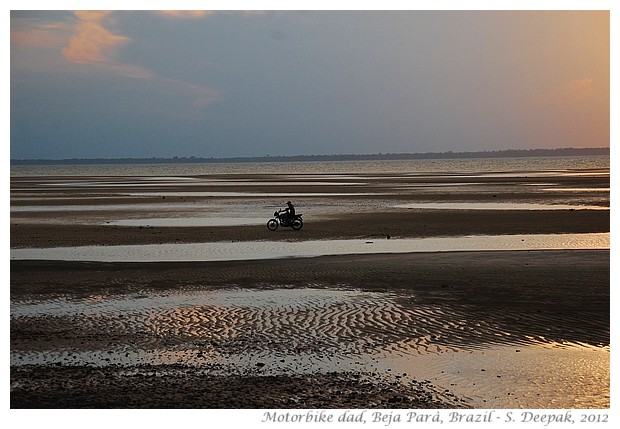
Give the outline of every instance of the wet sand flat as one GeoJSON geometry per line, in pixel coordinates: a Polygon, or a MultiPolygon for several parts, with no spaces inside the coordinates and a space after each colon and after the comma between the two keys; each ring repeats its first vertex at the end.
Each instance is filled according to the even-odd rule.
{"type": "MultiPolygon", "coordinates": [[[[412,369],[402,369],[402,363],[420,356],[433,356],[437,362],[460,353],[463,357],[499,346],[513,355],[533,345],[550,345],[571,351],[586,343],[605,371],[605,361],[599,358],[609,352],[609,253],[605,251],[547,251],[539,252],[485,252],[429,254],[331,256],[304,260],[157,264],[11,261],[13,314],[11,329],[12,370],[14,406],[114,406],[118,400],[112,393],[145,379],[152,388],[171,389],[166,373],[186,387],[173,399],[150,395],[132,396],[133,405],[149,407],[286,407],[367,406],[390,407],[464,407],[494,405],[493,398],[518,386],[484,387],[492,397],[473,400],[445,397],[445,386],[420,386],[416,384],[452,367],[410,379],[412,369]],[[216,389],[207,395],[202,388],[203,383],[224,388],[227,384],[220,380],[230,377],[253,384],[256,377],[267,376],[278,390],[267,397],[242,397],[216,389]],[[315,394],[315,374],[351,393],[351,402],[341,395],[329,400],[315,394]],[[60,376],[74,384],[74,399],[55,389],[53,380],[60,376]],[[78,381],[92,376],[96,380],[103,372],[114,374],[91,387],[78,381]],[[393,373],[407,389],[383,384],[393,373]],[[179,373],[199,381],[193,391],[179,373]],[[121,367],[137,373],[125,377],[121,367]],[[186,395],[200,395],[188,402],[186,395]],[[297,392],[291,401],[290,388],[297,392]],[[411,392],[425,392],[420,398],[411,392]],[[145,376],[156,372],[160,377],[145,376]]],[[[584,382],[574,399],[590,394],[591,405],[603,408],[610,398],[603,378],[591,386],[592,380],[584,382]]],[[[517,397],[512,397],[512,407],[545,404],[517,397]]],[[[554,395],[571,385],[549,385],[554,395]]],[[[557,368],[557,356],[545,364],[557,368]]],[[[585,404],[565,402],[566,407],[585,404]]],[[[476,390],[466,389],[474,398],[476,390]]]]}
{"type": "MultiPolygon", "coordinates": [[[[609,408],[610,250],[548,250],[345,255],[240,261],[154,262],[11,261],[11,406],[15,408],[161,408],[609,408]]],[[[207,227],[153,227],[109,225],[113,220],[153,216],[170,217],[187,215],[186,207],[199,206],[195,215],[223,215],[229,209],[269,213],[281,198],[239,197],[133,196],[131,178],[55,178],[26,178],[12,179],[12,206],[45,206],[73,204],[127,204],[127,209],[72,211],[14,211],[11,216],[11,248],[170,243],[207,243],[211,241],[304,240],[355,238],[363,239],[491,234],[609,233],[609,210],[439,210],[395,208],[399,204],[418,201],[494,201],[609,206],[608,195],[584,190],[608,187],[609,177],[583,174],[578,176],[478,178],[479,186],[450,178],[446,187],[430,187],[437,179],[380,177],[356,178],[359,197],[316,196],[299,202],[307,223],[299,233],[282,228],[272,234],[262,225],[207,227]],[[139,202],[157,205],[147,216],[130,208],[139,202]],[[427,186],[419,192],[402,191],[403,184],[427,186]],[[567,191],[544,191],[553,186],[567,191]]],[[[344,192],[338,184],[321,186],[313,176],[302,192],[344,192]]],[[[198,185],[206,193],[231,189],[228,185],[198,185]]],[[[180,179],[176,184],[149,190],[186,191],[180,179]]],[[[255,177],[235,176],[234,180],[259,180],[255,177]]]]}
{"type": "Polygon", "coordinates": [[[350,183],[341,185],[342,175],[303,175],[292,180],[289,175],[238,175],[194,177],[187,180],[111,177],[15,177],[11,179],[11,247],[57,247],[61,246],[184,243],[219,241],[347,239],[386,237],[420,237],[476,235],[609,232],[609,175],[597,170],[539,177],[531,171],[508,177],[484,176],[473,179],[459,175],[444,176],[346,175],[350,183]],[[282,228],[273,233],[261,227],[289,199],[293,199],[306,224],[300,232],[282,228]],[[256,224],[214,227],[184,226],[181,220],[175,225],[172,221],[190,216],[196,218],[254,218],[256,224]],[[412,209],[402,206],[427,202],[506,205],[503,210],[412,209]],[[148,218],[170,219],[170,227],[149,224],[148,218]],[[228,190],[231,186],[239,191],[238,197],[218,196],[218,192],[228,190]],[[195,184],[190,188],[209,194],[192,193],[185,195],[188,181],[195,184]],[[530,203],[536,210],[510,209],[512,203],[524,208],[530,203]],[[118,225],[119,220],[134,221],[134,226],[118,225]],[[554,210],[557,205],[573,209],[554,210]],[[581,209],[584,207],[596,207],[603,210],[581,209]],[[550,210],[540,209],[542,203],[550,210]],[[278,196],[266,196],[277,191],[278,196]],[[306,196],[294,198],[295,193],[306,196]],[[275,188],[271,182],[281,183],[275,188]],[[295,180],[293,186],[286,183],[295,180]]]}

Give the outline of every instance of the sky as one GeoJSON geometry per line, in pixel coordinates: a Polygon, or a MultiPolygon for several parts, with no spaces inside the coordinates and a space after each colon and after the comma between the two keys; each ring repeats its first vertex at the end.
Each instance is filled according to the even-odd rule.
{"type": "Polygon", "coordinates": [[[296,155],[488,151],[514,149],[610,146],[610,12],[603,10],[410,10],[388,11],[322,10],[114,11],[12,10],[10,16],[10,159],[22,159],[281,156],[296,155]]]}

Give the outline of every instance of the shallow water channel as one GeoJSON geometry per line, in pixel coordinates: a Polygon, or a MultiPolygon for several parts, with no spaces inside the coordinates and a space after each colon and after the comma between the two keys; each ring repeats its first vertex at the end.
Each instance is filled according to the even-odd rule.
{"type": "Polygon", "coordinates": [[[335,240],[219,242],[175,244],[171,243],[142,245],[92,246],[48,248],[33,248],[11,249],[11,260],[24,259],[88,261],[120,262],[196,261],[248,260],[293,257],[310,257],[326,255],[385,253],[514,250],[589,249],[610,249],[610,233],[588,233],[581,234],[494,235],[482,236],[444,237],[407,239],[335,240]]]}

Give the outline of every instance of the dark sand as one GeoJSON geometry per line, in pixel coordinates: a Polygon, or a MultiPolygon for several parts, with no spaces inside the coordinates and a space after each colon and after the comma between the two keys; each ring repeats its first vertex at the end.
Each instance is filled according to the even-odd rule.
{"type": "MultiPolygon", "coordinates": [[[[608,250],[568,250],[329,256],[299,259],[184,263],[119,263],[44,261],[11,261],[11,301],[17,303],[47,302],[54,299],[75,300],[160,294],[182,291],[304,289],[341,289],[389,294],[402,314],[419,307],[440,308],[439,314],[457,314],[463,327],[456,332],[436,315],[427,324],[438,327],[434,335],[420,335],[419,345],[450,349],[484,348],[489,344],[524,344],[528,342],[575,343],[608,348],[610,340],[610,255],[608,250]]],[[[468,408],[472,404],[423,379],[414,380],[397,374],[391,377],[361,368],[357,371],[327,371],[323,373],[284,372],[275,374],[265,372],[262,361],[224,374],[220,363],[201,361],[197,364],[139,362],[86,365],[66,363],[15,365],[11,361],[11,408],[468,408]]],[[[253,240],[303,240],[333,238],[412,237],[482,234],[518,234],[609,231],[609,211],[588,210],[520,211],[422,210],[399,211],[397,225],[385,213],[360,210],[354,213],[335,213],[329,222],[311,222],[297,233],[284,228],[271,234],[264,226],[204,228],[134,228],[76,221],[70,213],[53,216],[66,216],[67,223],[47,222],[45,214],[11,216],[11,247],[33,247],[253,240]]],[[[120,351],[146,348],[173,349],[186,340],[170,331],[135,331],[115,320],[102,322],[77,315],[71,316],[11,317],[11,351],[25,356],[31,351],[62,351],[69,354],[99,350],[120,351]]],[[[275,332],[270,332],[270,343],[254,333],[268,328],[255,315],[241,314],[232,319],[247,322],[247,331],[228,336],[226,327],[202,339],[205,349],[235,355],[278,350],[290,357],[296,350],[275,332]]],[[[368,342],[318,330],[307,335],[317,342],[312,352],[333,353],[332,338],[354,355],[386,343],[397,344],[423,333],[415,324],[415,312],[410,330],[395,332],[364,320],[370,309],[357,322],[360,336],[369,338],[368,342]]],[[[301,329],[282,328],[296,345],[308,343],[301,329]]],[[[497,193],[472,194],[470,200],[493,200],[497,193]]],[[[348,320],[347,308],[333,320],[348,320]]],[[[458,193],[447,194],[443,200],[459,199],[458,193]]],[[[599,185],[607,179],[588,179],[599,185]]],[[[539,195],[527,195],[528,200],[537,200],[539,195]]]]}
{"type": "Polygon", "coordinates": [[[108,245],[182,243],[217,241],[287,240],[301,241],[305,240],[391,237],[396,238],[477,235],[579,233],[609,232],[609,212],[604,210],[554,211],[440,210],[413,210],[398,215],[398,221],[383,213],[364,213],[331,215],[330,220],[307,222],[302,230],[280,229],[273,233],[262,226],[215,227],[134,227],[99,225],[85,225],[11,224],[11,247],[55,247],[89,245],[108,245]]]}

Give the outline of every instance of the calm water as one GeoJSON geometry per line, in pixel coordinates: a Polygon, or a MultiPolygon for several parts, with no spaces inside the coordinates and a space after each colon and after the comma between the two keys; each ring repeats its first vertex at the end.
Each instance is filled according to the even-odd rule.
{"type": "Polygon", "coordinates": [[[609,233],[557,234],[477,236],[379,240],[323,240],[294,242],[278,241],[266,241],[187,243],[180,244],[168,243],[145,245],[94,246],[11,249],[11,260],[30,259],[116,262],[211,261],[270,259],[293,257],[312,257],[326,255],[394,253],[465,251],[525,250],[592,249],[609,249],[610,238],[609,233]]]}
{"type": "Polygon", "coordinates": [[[27,166],[11,166],[11,176],[185,176],[212,174],[263,174],[282,173],[301,174],[391,173],[405,174],[428,173],[449,173],[470,174],[484,172],[512,172],[527,171],[534,172],[565,171],[579,169],[605,169],[610,167],[610,156],[588,156],[586,157],[542,157],[522,158],[419,160],[360,161],[298,162],[250,163],[165,164],[151,164],[131,165],[127,164],[99,165],[27,166]]]}

